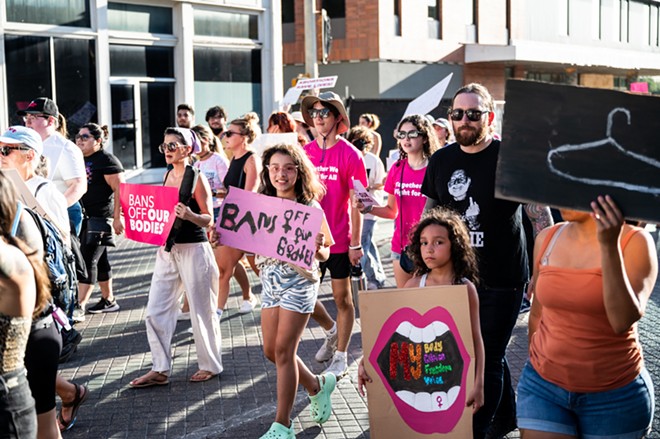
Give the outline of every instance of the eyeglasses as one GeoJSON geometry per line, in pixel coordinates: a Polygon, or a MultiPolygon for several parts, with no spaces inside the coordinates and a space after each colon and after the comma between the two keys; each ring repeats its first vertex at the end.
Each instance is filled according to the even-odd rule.
{"type": "Polygon", "coordinates": [[[397,131],[395,134],[395,138],[396,138],[400,140],[404,140],[407,136],[408,139],[413,139],[418,137],[422,135],[421,131],[416,130],[412,130],[407,132],[405,131],[397,131]]]}
{"type": "Polygon", "coordinates": [[[320,116],[322,119],[328,118],[331,113],[331,110],[327,108],[322,108],[324,109],[309,109],[308,111],[308,115],[313,119],[320,116]]]}
{"type": "Polygon", "coordinates": [[[467,116],[468,120],[476,122],[480,120],[483,114],[491,113],[488,111],[472,109],[465,110],[459,109],[451,109],[448,113],[450,119],[454,121],[462,121],[464,114],[467,116]]]}
{"type": "Polygon", "coordinates": [[[159,151],[164,154],[166,152],[174,152],[179,148],[185,146],[175,142],[172,142],[168,143],[162,143],[159,147],[159,151]]]}
{"type": "Polygon", "coordinates": [[[290,174],[298,171],[298,166],[293,164],[289,164],[282,166],[275,164],[268,164],[267,163],[266,168],[270,171],[268,172],[276,174],[281,171],[286,174],[290,174]]]}
{"type": "Polygon", "coordinates": [[[0,154],[5,157],[10,155],[13,151],[18,150],[28,151],[30,148],[26,147],[16,147],[4,146],[0,146],[0,154]]]}
{"type": "Polygon", "coordinates": [[[230,138],[234,135],[243,135],[243,134],[239,132],[235,132],[228,130],[226,132],[225,130],[222,134],[223,137],[230,138]]]}
{"type": "Polygon", "coordinates": [[[50,116],[43,114],[25,114],[27,115],[23,116],[23,120],[24,122],[38,118],[48,119],[50,116]]]}
{"type": "Polygon", "coordinates": [[[81,140],[81,139],[85,141],[89,140],[93,136],[89,134],[78,134],[76,135],[75,136],[75,140],[81,140]]]}

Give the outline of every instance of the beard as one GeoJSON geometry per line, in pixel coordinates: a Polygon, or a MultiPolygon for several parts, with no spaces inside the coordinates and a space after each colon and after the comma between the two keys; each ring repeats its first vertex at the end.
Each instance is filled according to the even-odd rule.
{"type": "Polygon", "coordinates": [[[489,129],[488,125],[483,125],[479,128],[475,128],[470,126],[462,126],[455,130],[455,136],[457,143],[462,146],[472,146],[477,144],[481,142],[485,139],[489,129]]]}
{"type": "Polygon", "coordinates": [[[216,128],[210,127],[211,130],[215,136],[219,136],[224,130],[222,127],[216,128]]]}

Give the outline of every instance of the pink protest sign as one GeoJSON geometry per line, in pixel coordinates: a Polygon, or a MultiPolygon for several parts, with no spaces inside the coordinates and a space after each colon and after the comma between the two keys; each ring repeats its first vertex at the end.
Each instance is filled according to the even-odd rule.
{"type": "Polygon", "coordinates": [[[258,194],[232,187],[222,205],[216,228],[219,234],[221,244],[264,256],[279,259],[306,268],[311,268],[315,255],[315,237],[320,232],[323,220],[323,211],[319,208],[308,206],[289,200],[258,194]]]}
{"type": "Polygon", "coordinates": [[[631,92],[642,93],[648,93],[649,91],[647,82],[632,82],[634,83],[630,83],[630,90],[631,92]]]}
{"type": "Polygon", "coordinates": [[[120,188],[120,199],[125,221],[125,229],[126,237],[135,241],[160,246],[165,243],[176,217],[173,212],[174,208],[178,201],[178,189],[174,187],[129,184],[121,183],[120,188]]]}

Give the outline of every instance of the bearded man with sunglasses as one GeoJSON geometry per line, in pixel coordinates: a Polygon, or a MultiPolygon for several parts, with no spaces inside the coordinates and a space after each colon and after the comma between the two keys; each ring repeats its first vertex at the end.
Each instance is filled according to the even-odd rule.
{"type": "Polygon", "coordinates": [[[320,203],[326,216],[335,243],[330,249],[330,258],[321,264],[322,278],[327,270],[330,270],[333,295],[337,309],[337,319],[336,324],[318,299],[312,317],[326,330],[326,340],[314,358],[319,362],[333,359],[326,371],[332,373],[339,379],[347,373],[347,350],[355,318],[355,310],[351,294],[350,275],[351,267],[359,264],[363,254],[361,244],[362,218],[357,208],[352,208],[350,201],[354,198],[353,180],[359,180],[365,187],[368,185],[365,165],[360,151],[339,135],[348,131],[350,123],[343,104],[339,96],[332,92],[325,92],[317,96],[308,96],[303,99],[300,110],[306,123],[315,128],[318,134],[316,140],[304,146],[305,151],[315,166],[320,179],[326,187],[326,193],[320,203]]]}
{"type": "MultiPolygon", "coordinates": [[[[474,416],[473,425],[474,438],[499,438],[516,428],[515,398],[505,354],[519,311],[525,286],[529,278],[526,238],[522,224],[522,207],[521,203],[495,198],[495,177],[500,141],[493,138],[490,128],[494,120],[493,101],[488,90],[480,84],[473,83],[462,87],[455,94],[448,114],[457,142],[437,151],[431,158],[421,190],[427,198],[425,210],[429,210],[438,205],[449,207],[462,215],[470,231],[471,244],[478,253],[480,280],[478,287],[480,306],[480,320],[486,355],[484,388],[485,404],[474,416]]],[[[535,234],[552,224],[549,208],[526,204],[525,209],[534,226],[535,234]]]]}

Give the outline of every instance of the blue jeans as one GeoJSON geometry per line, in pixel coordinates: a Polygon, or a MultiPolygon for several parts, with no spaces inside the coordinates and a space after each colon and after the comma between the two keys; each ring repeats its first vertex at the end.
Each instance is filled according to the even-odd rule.
{"type": "Polygon", "coordinates": [[[514,288],[496,288],[478,287],[478,293],[480,304],[480,326],[485,349],[484,406],[473,416],[473,426],[474,438],[484,438],[492,418],[500,404],[509,408],[510,413],[499,412],[497,416],[515,416],[515,394],[511,382],[509,368],[505,356],[507,346],[517,319],[523,295],[524,285],[514,288]]]}
{"type": "Polygon", "coordinates": [[[654,409],[654,388],[648,372],[645,367],[631,383],[613,390],[589,393],[570,392],[546,380],[537,373],[531,364],[527,362],[522,372],[518,387],[518,424],[520,428],[576,436],[587,439],[607,438],[628,439],[635,439],[643,437],[651,427],[654,409]]]}
{"type": "Polygon", "coordinates": [[[373,240],[373,236],[376,223],[376,219],[364,219],[363,224],[361,240],[361,244],[364,256],[361,261],[361,264],[368,283],[374,283],[382,287],[385,282],[386,278],[382,265],[378,249],[373,240]]]}
{"type": "Polygon", "coordinates": [[[37,419],[34,399],[31,394],[26,375],[25,369],[21,367],[20,369],[0,376],[0,439],[8,439],[35,438],[37,434],[37,419]]]}
{"type": "Polygon", "coordinates": [[[76,236],[79,236],[81,231],[83,215],[82,217],[82,208],[79,202],[75,202],[74,204],[67,209],[68,213],[71,230],[74,231],[76,236]]]}

